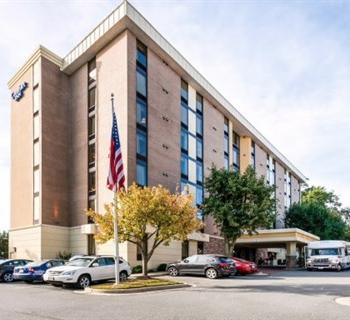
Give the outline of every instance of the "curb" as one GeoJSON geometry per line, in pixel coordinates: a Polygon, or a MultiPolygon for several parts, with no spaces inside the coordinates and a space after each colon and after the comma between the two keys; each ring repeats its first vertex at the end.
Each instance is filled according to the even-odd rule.
{"type": "Polygon", "coordinates": [[[176,284],[174,285],[155,286],[151,287],[136,288],[126,289],[99,289],[87,288],[84,290],[86,293],[90,293],[92,294],[96,293],[113,294],[118,294],[137,293],[153,291],[157,291],[173,289],[185,288],[192,287],[188,284],[176,284]]]}

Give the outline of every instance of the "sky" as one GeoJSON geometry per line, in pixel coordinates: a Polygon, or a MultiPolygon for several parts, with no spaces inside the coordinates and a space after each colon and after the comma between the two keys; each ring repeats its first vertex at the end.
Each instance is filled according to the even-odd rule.
{"type": "MultiPolygon", "coordinates": [[[[168,40],[268,139],[298,168],[308,177],[310,185],[322,185],[338,194],[342,203],[350,206],[350,96],[350,1],[313,1],[243,0],[239,1],[219,0],[131,0],[131,2],[156,28],[168,40]]],[[[121,0],[77,1],[59,0],[33,1],[0,0],[0,176],[1,187],[0,198],[0,230],[9,228],[10,212],[10,94],[6,83],[37,47],[40,43],[62,57],[119,4],[121,0]]]]}

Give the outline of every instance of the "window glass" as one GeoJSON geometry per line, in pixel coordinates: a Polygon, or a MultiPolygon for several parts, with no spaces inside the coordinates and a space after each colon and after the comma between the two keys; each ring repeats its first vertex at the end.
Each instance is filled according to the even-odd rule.
{"type": "Polygon", "coordinates": [[[229,140],[228,136],[224,135],[224,152],[228,154],[229,150],[229,140]]]}
{"type": "Polygon", "coordinates": [[[198,162],[197,165],[197,183],[203,183],[203,168],[202,164],[198,162]]]}
{"type": "Polygon", "coordinates": [[[203,111],[203,97],[197,93],[196,98],[196,108],[198,112],[202,113],[203,111]]]}
{"type": "Polygon", "coordinates": [[[38,195],[36,196],[34,196],[33,215],[34,224],[35,224],[39,223],[40,215],[40,196],[38,195]]]}
{"type": "Polygon", "coordinates": [[[203,201],[203,188],[199,186],[197,186],[196,191],[196,204],[198,205],[202,205],[203,201]]]}
{"type": "Polygon", "coordinates": [[[105,258],[98,258],[100,259],[96,259],[93,263],[93,264],[98,263],[99,266],[106,266],[106,262],[105,258]]]}
{"type": "Polygon", "coordinates": [[[106,265],[114,265],[115,263],[115,259],[111,257],[106,257],[108,258],[105,258],[106,265]]]}
{"type": "Polygon", "coordinates": [[[39,95],[40,93],[39,88],[35,88],[33,91],[33,113],[34,113],[40,110],[40,95],[39,95]]]}
{"type": "Polygon", "coordinates": [[[96,157],[95,148],[95,143],[90,143],[88,146],[88,162],[89,166],[94,165],[95,163],[95,155],[96,157]]]}
{"type": "Polygon", "coordinates": [[[228,136],[228,120],[226,117],[224,120],[224,134],[225,132],[228,136]]]}
{"type": "Polygon", "coordinates": [[[36,166],[40,164],[40,146],[39,141],[35,141],[34,143],[33,150],[33,165],[36,166]]]}
{"type": "Polygon", "coordinates": [[[33,122],[33,139],[35,139],[39,138],[40,132],[40,125],[39,116],[37,113],[34,117],[33,122]]]}
{"type": "Polygon", "coordinates": [[[146,97],[147,95],[147,82],[145,73],[139,70],[137,70],[137,77],[136,82],[137,80],[137,92],[143,96],[146,97]]]}
{"type": "Polygon", "coordinates": [[[197,114],[196,123],[196,133],[201,136],[203,135],[203,124],[202,117],[198,115],[197,114]]]}
{"type": "Polygon", "coordinates": [[[224,168],[228,170],[229,168],[229,160],[227,156],[224,156],[224,168]]]}
{"type": "Polygon", "coordinates": [[[197,140],[197,158],[199,159],[203,159],[203,148],[202,141],[198,139],[197,140]]]}
{"type": "Polygon", "coordinates": [[[40,173],[39,169],[35,169],[34,171],[34,175],[33,192],[36,193],[40,192],[40,173]]]}
{"type": "Polygon", "coordinates": [[[139,130],[137,132],[137,154],[142,156],[145,157],[147,156],[147,137],[145,133],[139,130]]]}
{"type": "Polygon", "coordinates": [[[181,130],[181,148],[182,150],[187,152],[188,150],[188,134],[186,130],[182,129],[181,130]]]}
{"type": "Polygon", "coordinates": [[[89,90],[88,99],[88,105],[89,111],[91,111],[95,108],[96,102],[96,88],[93,88],[89,90]]]}
{"type": "Polygon", "coordinates": [[[137,51],[137,55],[136,59],[138,63],[139,63],[145,68],[147,68],[147,62],[146,49],[143,45],[139,43],[138,46],[137,51]]]}
{"type": "Polygon", "coordinates": [[[137,174],[136,181],[139,185],[143,186],[147,185],[147,168],[145,163],[141,161],[137,161],[137,174]]]}
{"type": "Polygon", "coordinates": [[[239,151],[235,148],[233,148],[233,161],[234,165],[239,166],[239,151]]]}
{"type": "Polygon", "coordinates": [[[89,194],[94,194],[96,190],[96,172],[94,171],[90,172],[89,171],[88,178],[88,190],[89,194]]]}
{"type": "Polygon", "coordinates": [[[95,135],[95,115],[91,115],[90,117],[89,115],[88,122],[88,130],[89,138],[93,138],[95,135]]]}
{"type": "Polygon", "coordinates": [[[183,80],[181,80],[181,96],[182,100],[184,100],[187,104],[188,100],[188,84],[183,80]]]}
{"type": "Polygon", "coordinates": [[[183,125],[188,126],[188,109],[183,105],[181,105],[181,120],[182,124],[185,124],[183,125]]]}
{"type": "Polygon", "coordinates": [[[185,259],[187,264],[188,262],[189,264],[194,263],[196,262],[198,257],[197,255],[193,255],[193,256],[188,257],[185,259]]]}
{"type": "Polygon", "coordinates": [[[95,209],[95,199],[89,199],[88,202],[88,209],[96,210],[95,209]]]}
{"type": "Polygon", "coordinates": [[[182,155],[181,158],[181,175],[186,176],[184,177],[188,177],[188,160],[186,156],[182,155]]]}
{"type": "Polygon", "coordinates": [[[88,65],[88,83],[90,84],[96,81],[96,61],[95,59],[91,61],[90,61],[88,65]]]}
{"type": "Polygon", "coordinates": [[[146,127],[147,125],[147,111],[146,104],[143,102],[139,100],[137,100],[137,124],[143,127],[146,127]]]}

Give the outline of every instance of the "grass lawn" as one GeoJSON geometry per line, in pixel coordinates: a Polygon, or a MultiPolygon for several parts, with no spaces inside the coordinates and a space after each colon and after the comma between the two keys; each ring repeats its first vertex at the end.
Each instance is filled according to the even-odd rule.
{"type": "Polygon", "coordinates": [[[167,286],[181,284],[183,283],[169,280],[154,278],[150,278],[148,279],[132,279],[122,282],[118,285],[115,285],[115,283],[98,284],[91,287],[93,289],[101,289],[105,290],[112,289],[110,290],[117,289],[129,289],[144,288],[148,287],[167,286]]]}

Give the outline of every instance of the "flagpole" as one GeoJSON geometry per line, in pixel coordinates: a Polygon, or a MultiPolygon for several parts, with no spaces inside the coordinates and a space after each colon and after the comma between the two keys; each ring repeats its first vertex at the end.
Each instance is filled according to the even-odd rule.
{"type": "MultiPolygon", "coordinates": [[[[114,191],[114,203],[113,207],[114,221],[114,232],[115,252],[115,284],[118,285],[120,281],[119,276],[120,272],[119,269],[119,246],[118,231],[117,212],[118,200],[117,195],[117,191],[114,191]]],[[[112,115],[113,117],[114,109],[114,95],[112,92],[111,97],[112,115]]]]}

